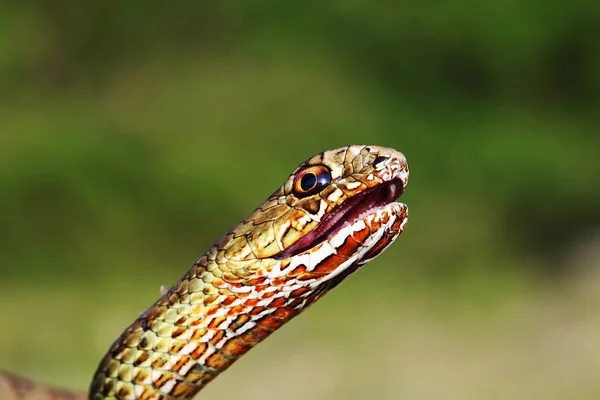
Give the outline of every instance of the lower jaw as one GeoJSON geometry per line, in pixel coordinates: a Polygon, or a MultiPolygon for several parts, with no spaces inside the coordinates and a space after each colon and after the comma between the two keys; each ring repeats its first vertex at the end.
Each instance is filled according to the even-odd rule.
{"type": "Polygon", "coordinates": [[[332,279],[341,274],[346,275],[355,263],[358,268],[381,254],[402,232],[408,220],[408,209],[406,205],[399,203],[391,203],[373,211],[363,218],[348,224],[338,230],[323,242],[317,245],[307,252],[304,257],[308,255],[311,264],[309,269],[314,277],[321,282],[332,279]]]}
{"type": "MultiPolygon", "coordinates": [[[[403,231],[408,219],[408,209],[406,205],[399,203],[392,203],[377,210],[366,217],[343,228],[352,230],[364,224],[364,227],[369,229],[370,233],[363,244],[359,244],[354,250],[353,256],[342,262],[330,273],[326,276],[321,276],[311,285],[316,292],[321,296],[355,273],[367,263],[383,252],[403,231]],[[384,223],[377,223],[377,218],[381,221],[388,220],[384,223]],[[377,230],[374,226],[378,226],[377,230]]],[[[333,235],[328,241],[333,248],[336,242],[343,242],[344,233],[340,230],[333,235]]]]}

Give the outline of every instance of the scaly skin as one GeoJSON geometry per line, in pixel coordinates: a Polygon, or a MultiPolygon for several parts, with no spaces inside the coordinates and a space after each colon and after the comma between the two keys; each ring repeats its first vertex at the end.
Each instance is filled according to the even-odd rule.
{"type": "MultiPolygon", "coordinates": [[[[184,276],[121,334],[99,364],[90,388],[89,399],[190,399],[208,383],[249,350],[384,250],[402,233],[408,218],[408,210],[404,204],[389,201],[388,197],[396,198],[405,189],[408,179],[408,168],[405,157],[395,150],[376,146],[352,146],[326,151],[303,162],[290,176],[285,183],[248,217],[231,230],[200,258],[184,276]],[[333,234],[321,237],[313,243],[315,233],[321,233],[319,222],[327,220],[332,211],[355,206],[360,194],[370,193],[390,182],[396,183],[379,192],[387,200],[353,222],[340,223],[333,234]],[[325,181],[322,188],[304,193],[299,179],[308,171],[319,175],[323,169],[329,172],[331,181],[325,181]]],[[[58,390],[46,397],[29,397],[23,392],[8,399],[73,399],[58,390]]],[[[0,396],[3,379],[10,384],[15,379],[0,376],[0,396]]]]}

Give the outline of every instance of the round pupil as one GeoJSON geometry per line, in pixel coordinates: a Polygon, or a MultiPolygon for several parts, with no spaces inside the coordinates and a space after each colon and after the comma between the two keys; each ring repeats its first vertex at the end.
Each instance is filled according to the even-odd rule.
{"type": "Polygon", "coordinates": [[[316,185],[317,181],[317,177],[312,173],[306,173],[301,179],[300,185],[302,190],[307,191],[311,189],[316,185]]]}

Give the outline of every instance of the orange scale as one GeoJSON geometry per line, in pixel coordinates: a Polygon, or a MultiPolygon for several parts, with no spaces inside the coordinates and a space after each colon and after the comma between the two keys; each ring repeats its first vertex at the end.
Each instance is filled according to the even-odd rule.
{"type": "Polygon", "coordinates": [[[291,292],[290,295],[292,297],[300,297],[310,291],[311,290],[307,287],[301,287],[291,292]]]}
{"type": "Polygon", "coordinates": [[[336,250],[337,255],[347,259],[353,256],[356,252],[359,247],[361,247],[361,243],[357,242],[351,235],[346,237],[344,241],[336,250]]]}
{"type": "Polygon", "coordinates": [[[238,357],[246,353],[250,349],[252,348],[252,345],[248,344],[236,339],[233,339],[226,342],[223,346],[221,350],[226,354],[233,357],[238,357]]]}
{"type": "Polygon", "coordinates": [[[302,264],[299,265],[291,271],[288,274],[289,277],[295,277],[302,274],[306,272],[306,266],[302,264]]]}
{"type": "Polygon", "coordinates": [[[187,355],[183,355],[173,364],[172,369],[178,373],[184,365],[188,364],[189,362],[193,362],[191,356],[187,355]]]}
{"type": "Polygon", "coordinates": [[[266,310],[266,308],[261,306],[257,306],[250,310],[249,314],[252,315],[257,315],[266,310]]]}
{"type": "Polygon", "coordinates": [[[288,320],[292,318],[299,313],[297,312],[299,311],[288,308],[278,308],[278,309],[274,311],[272,315],[276,317],[281,319],[288,320]]]}
{"type": "MultiPolygon", "coordinates": [[[[284,297],[280,297],[273,299],[269,305],[272,308],[278,308],[284,306],[287,299],[284,297]]],[[[273,293],[275,293],[274,291],[273,293]]]]}
{"type": "Polygon", "coordinates": [[[220,308],[221,307],[217,305],[214,305],[206,307],[206,311],[205,312],[207,317],[210,316],[212,316],[218,312],[220,308]]]}
{"type": "Polygon", "coordinates": [[[232,321],[229,328],[234,331],[238,329],[247,323],[250,319],[250,317],[246,314],[239,313],[239,314],[234,321],[232,321]]]}
{"type": "Polygon", "coordinates": [[[185,341],[177,340],[173,340],[170,348],[169,351],[170,354],[180,354],[183,349],[187,344],[187,342],[185,341]]]}
{"type": "Polygon", "coordinates": [[[346,258],[339,256],[335,254],[331,254],[320,262],[313,270],[313,274],[322,275],[327,275],[335,271],[340,265],[346,261],[346,258]]]}
{"type": "Polygon", "coordinates": [[[205,343],[202,342],[197,344],[199,345],[190,353],[191,357],[195,360],[197,360],[202,357],[205,353],[208,347],[209,346],[205,343]]]}
{"type": "Polygon", "coordinates": [[[242,304],[246,307],[255,307],[258,303],[261,300],[257,298],[251,298],[249,299],[248,299],[242,304]]]}
{"type": "Polygon", "coordinates": [[[213,354],[206,359],[206,364],[208,367],[220,370],[224,370],[225,369],[235,361],[235,359],[229,359],[227,358],[223,355],[217,352],[213,354]]]}
{"type": "Polygon", "coordinates": [[[366,240],[369,236],[371,232],[368,225],[366,224],[364,229],[353,232],[351,236],[352,236],[354,240],[362,245],[364,244],[366,240]]]}
{"type": "Polygon", "coordinates": [[[260,339],[261,340],[269,336],[272,332],[270,331],[265,330],[264,328],[257,325],[252,330],[253,334],[259,337],[260,339]]]}
{"type": "Polygon", "coordinates": [[[219,325],[221,325],[225,320],[226,322],[227,318],[226,316],[221,316],[223,317],[219,317],[212,319],[208,326],[209,329],[214,329],[212,330],[218,329],[219,325]]]}
{"type": "Polygon", "coordinates": [[[285,285],[285,284],[289,278],[286,276],[280,276],[280,277],[273,278],[271,282],[273,286],[281,286],[285,285]]]}
{"type": "Polygon", "coordinates": [[[216,347],[216,346],[223,338],[225,334],[225,332],[221,330],[217,330],[219,331],[216,331],[212,338],[209,341],[209,343],[216,347]]]}
{"type": "Polygon", "coordinates": [[[227,311],[227,315],[229,316],[233,316],[241,314],[244,312],[246,307],[243,305],[239,305],[232,307],[227,311]]]}
{"type": "Polygon", "coordinates": [[[234,296],[227,296],[224,300],[223,298],[222,305],[224,306],[228,306],[232,304],[236,299],[236,297],[234,296]]]}
{"type": "Polygon", "coordinates": [[[281,326],[287,322],[287,321],[279,319],[274,318],[270,316],[266,316],[258,322],[258,326],[259,325],[264,328],[269,330],[274,331],[281,327],[281,326]]]}
{"type": "Polygon", "coordinates": [[[317,279],[321,277],[321,275],[313,272],[309,272],[296,277],[297,281],[301,281],[302,282],[317,279]]]}
{"type": "Polygon", "coordinates": [[[248,286],[257,286],[264,285],[266,280],[266,277],[257,277],[250,279],[246,280],[245,285],[248,286]]]}
{"type": "Polygon", "coordinates": [[[254,332],[254,330],[249,331],[245,332],[239,336],[239,339],[248,344],[251,346],[255,346],[254,345],[259,343],[262,339],[261,337],[254,332]]]}
{"type": "Polygon", "coordinates": [[[189,385],[185,382],[183,381],[179,381],[173,388],[169,394],[171,396],[175,398],[177,398],[183,395],[188,393],[193,390],[193,387],[189,385]]]}
{"type": "Polygon", "coordinates": [[[268,299],[274,297],[277,293],[276,291],[273,291],[264,293],[263,292],[262,299],[268,299]]]}
{"type": "Polygon", "coordinates": [[[187,331],[187,327],[182,327],[178,326],[172,331],[171,336],[172,338],[176,339],[187,331]]]}
{"type": "Polygon", "coordinates": [[[181,316],[175,321],[175,325],[182,326],[184,326],[188,320],[189,319],[185,316],[181,316]]]}

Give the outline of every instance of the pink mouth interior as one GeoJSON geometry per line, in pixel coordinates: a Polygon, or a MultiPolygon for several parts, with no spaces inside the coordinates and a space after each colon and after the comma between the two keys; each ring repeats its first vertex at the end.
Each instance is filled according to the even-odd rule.
{"type": "Polygon", "coordinates": [[[397,200],[402,193],[403,189],[402,181],[398,178],[387,181],[356,195],[336,207],[328,214],[323,219],[314,229],[288,248],[272,257],[280,260],[294,256],[304,251],[325,240],[344,226],[345,222],[352,223],[364,217],[377,209],[397,200]]]}

